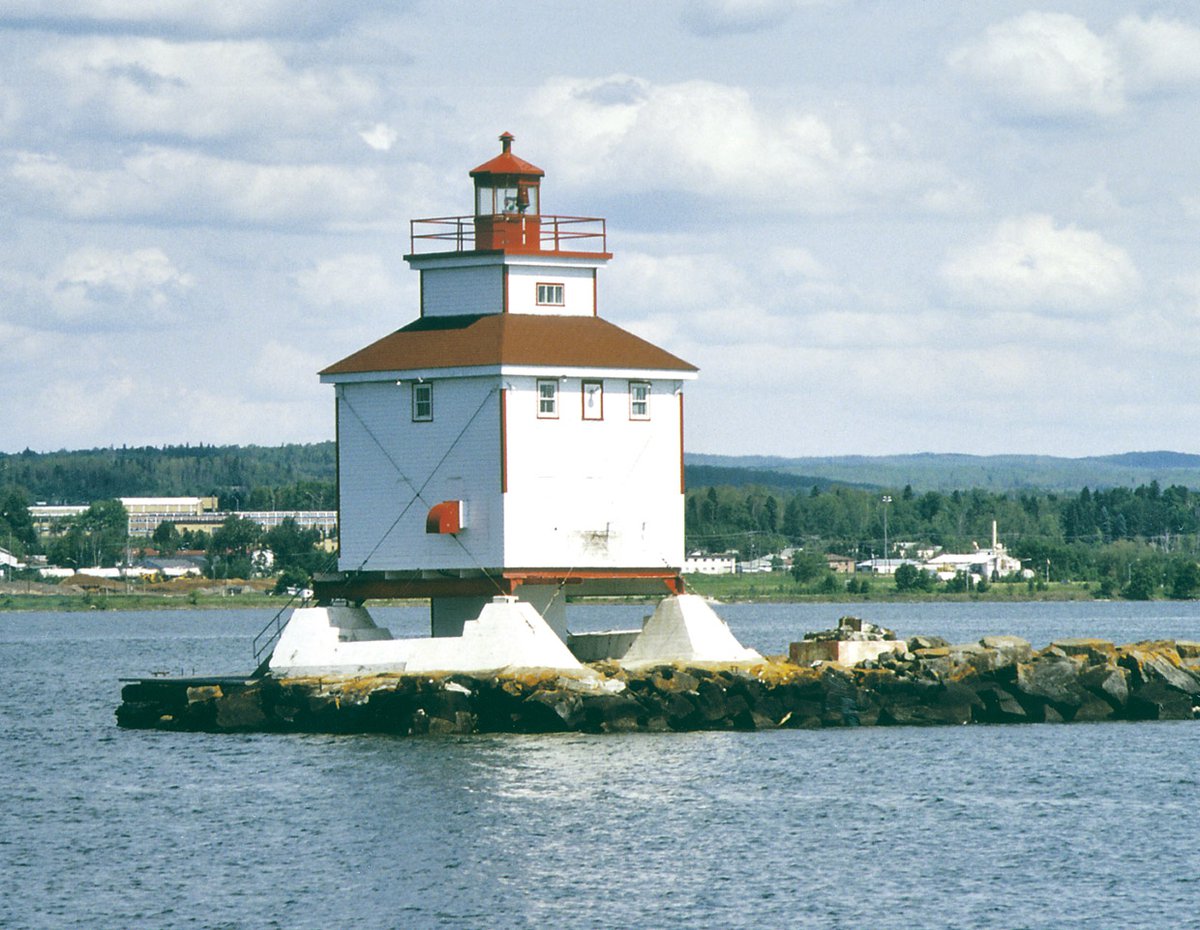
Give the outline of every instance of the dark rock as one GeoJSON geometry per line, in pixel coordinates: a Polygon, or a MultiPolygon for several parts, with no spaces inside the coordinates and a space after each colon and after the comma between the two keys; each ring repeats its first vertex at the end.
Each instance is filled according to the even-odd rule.
{"type": "Polygon", "coordinates": [[[1128,717],[1135,720],[1180,720],[1193,718],[1195,701],[1191,695],[1174,688],[1161,681],[1152,681],[1133,691],[1130,695],[1127,707],[1128,717]]]}
{"type": "MultiPolygon", "coordinates": [[[[1057,716],[1070,721],[1081,706],[1087,702],[1089,696],[1079,680],[1079,667],[1073,659],[1043,650],[1032,662],[1018,664],[1016,684],[1018,695],[1038,700],[1053,708],[1057,716]]],[[[1043,713],[1045,719],[1050,720],[1050,715],[1043,713]]],[[[1028,709],[1029,703],[1023,702],[1028,709]]]]}
{"type": "Polygon", "coordinates": [[[1079,678],[1081,684],[1092,694],[1104,700],[1116,711],[1123,711],[1128,701],[1129,693],[1127,669],[1111,664],[1091,666],[1081,671],[1079,678]]]}
{"type": "Polygon", "coordinates": [[[1032,721],[1024,706],[1019,702],[1013,694],[996,684],[989,683],[981,687],[976,693],[981,702],[975,713],[975,721],[986,723],[1026,723],[1032,721]]]}

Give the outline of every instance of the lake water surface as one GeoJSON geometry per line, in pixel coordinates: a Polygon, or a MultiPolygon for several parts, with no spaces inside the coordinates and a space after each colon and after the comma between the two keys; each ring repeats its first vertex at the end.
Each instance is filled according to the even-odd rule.
{"type": "MultiPolygon", "coordinates": [[[[151,928],[692,927],[935,928],[1200,927],[1200,724],[1185,722],[672,734],[507,736],[407,739],[379,736],[219,735],[121,731],[113,723],[121,675],[244,672],[250,668],[249,641],[271,614],[255,610],[86,614],[0,613],[0,657],[6,676],[0,699],[0,928],[151,928]]],[[[1121,642],[1157,638],[1200,639],[1200,603],[1148,603],[829,605],[730,605],[719,609],[742,641],[770,654],[848,612],[898,630],[969,641],[990,633],[1015,633],[1040,646],[1063,636],[1095,635],[1121,642]]],[[[636,626],[645,607],[571,607],[573,629],[636,626]]],[[[397,608],[375,612],[397,634],[425,632],[425,609],[397,608]]]]}

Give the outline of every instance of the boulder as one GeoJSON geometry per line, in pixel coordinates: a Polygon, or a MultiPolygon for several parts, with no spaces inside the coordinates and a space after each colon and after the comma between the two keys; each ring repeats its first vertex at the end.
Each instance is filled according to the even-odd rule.
{"type": "MultiPolygon", "coordinates": [[[[1060,718],[1071,720],[1080,707],[1088,701],[1089,695],[1080,682],[1078,664],[1070,658],[1044,650],[1031,662],[1017,664],[1016,686],[1018,698],[1030,709],[1031,701],[1052,708],[1060,718]]],[[[1048,722],[1051,716],[1043,711],[1043,716],[1048,722]]]]}
{"type": "Polygon", "coordinates": [[[1089,638],[1068,638],[1054,641],[1051,645],[1067,656],[1083,658],[1088,665],[1103,664],[1108,664],[1116,661],[1117,651],[1113,643],[1105,640],[1089,638]]]}
{"type": "Polygon", "coordinates": [[[1121,712],[1129,701],[1128,671],[1114,664],[1092,666],[1084,669],[1079,676],[1080,684],[1093,695],[1104,700],[1116,711],[1121,712]]]}

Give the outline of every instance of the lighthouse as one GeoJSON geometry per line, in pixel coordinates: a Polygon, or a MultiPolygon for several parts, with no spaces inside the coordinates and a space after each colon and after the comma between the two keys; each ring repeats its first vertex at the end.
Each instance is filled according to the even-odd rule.
{"type": "MultiPolygon", "coordinates": [[[[504,612],[509,631],[538,627],[538,644],[527,665],[550,665],[553,654],[568,655],[568,598],[595,596],[658,596],[672,599],[674,614],[634,652],[655,657],[693,636],[700,612],[719,626],[717,639],[734,658],[747,658],[716,615],[683,594],[680,572],[684,554],[683,387],[698,376],[696,366],[602,319],[599,273],[611,259],[604,218],[542,213],[544,171],[513,153],[513,135],[504,133],[499,154],[469,172],[474,191],[471,214],[411,220],[408,264],[421,277],[416,319],[320,372],[335,394],[340,549],[338,571],[313,579],[317,607],[296,612],[319,640],[354,644],[363,657],[391,634],[376,628],[361,605],[374,598],[428,598],[431,632],[440,662],[454,664],[452,641],[476,641],[504,612]]],[[[313,641],[286,656],[286,630],[271,665],[295,669],[313,641]]],[[[639,632],[633,630],[616,651],[623,652],[639,632]]]]}

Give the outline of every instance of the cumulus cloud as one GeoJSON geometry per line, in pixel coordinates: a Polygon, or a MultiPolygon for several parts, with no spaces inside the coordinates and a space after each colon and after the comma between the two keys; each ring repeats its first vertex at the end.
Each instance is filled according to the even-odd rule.
{"type": "Polygon", "coordinates": [[[45,293],[57,319],[64,323],[102,328],[122,328],[130,326],[166,325],[179,315],[178,301],[196,283],[191,275],[180,271],[159,248],[148,248],[125,252],[87,246],[72,253],[45,280],[45,293]]]}
{"type": "Polygon", "coordinates": [[[301,299],[311,306],[318,308],[355,308],[389,306],[399,303],[405,293],[389,268],[379,256],[374,254],[345,254],[319,261],[314,265],[298,272],[295,276],[295,283],[301,299]]]}
{"type": "Polygon", "coordinates": [[[554,79],[544,86],[535,100],[535,111],[561,144],[558,157],[570,175],[604,183],[620,182],[624,190],[675,189],[723,201],[727,204],[777,204],[819,210],[840,208],[864,190],[888,186],[906,170],[897,164],[884,172],[865,142],[815,114],[790,111],[770,113],[759,108],[745,89],[699,80],[660,85],[624,74],[598,79],[554,79]]]}
{"type": "Polygon", "coordinates": [[[996,100],[1033,116],[1111,115],[1124,108],[1124,83],[1119,63],[1109,43],[1092,31],[1083,20],[1067,14],[1032,11],[988,28],[982,37],[956,50],[950,57],[951,65],[973,79],[996,100]]]}
{"type": "Polygon", "coordinates": [[[706,37],[759,32],[776,27],[784,22],[799,8],[826,4],[832,0],[693,0],[685,6],[682,18],[685,27],[696,34],[706,37]]]}
{"type": "Polygon", "coordinates": [[[267,124],[274,133],[309,132],[314,125],[328,125],[373,105],[379,94],[374,84],[347,69],[297,70],[290,67],[272,45],[259,41],[176,42],[153,38],[100,37],[56,41],[40,55],[38,64],[52,76],[73,109],[92,120],[101,118],[122,135],[156,137],[175,135],[192,140],[218,139],[236,135],[260,135],[267,124]]]}
{"type": "Polygon", "coordinates": [[[1149,93],[1200,84],[1200,29],[1181,22],[1156,17],[1146,20],[1136,16],[1129,16],[1119,21],[1113,32],[1113,39],[1124,63],[1130,88],[1135,92],[1149,93]]]}
{"type": "Polygon", "coordinates": [[[1139,283],[1138,271],[1124,250],[1104,240],[1099,234],[1070,226],[1057,227],[1048,215],[1030,215],[1002,221],[988,241],[954,251],[940,270],[944,281],[959,300],[999,310],[1020,310],[1039,309],[1067,315],[1085,314],[1107,309],[1136,289],[1139,283]]]}
{"type": "Polygon", "coordinates": [[[108,308],[120,308],[124,321],[128,310],[140,311],[138,317],[147,317],[167,311],[172,299],[194,286],[193,278],[176,268],[159,248],[144,248],[131,252],[117,252],[103,248],[88,247],[71,253],[47,281],[47,289],[59,316],[65,319],[80,319],[107,312],[108,308]]]}
{"type": "Polygon", "coordinates": [[[1110,117],[1123,111],[1131,98],[1190,87],[1200,87],[1200,29],[1175,20],[1127,16],[1106,33],[1094,31],[1082,19],[1068,14],[1032,11],[989,27],[984,35],[954,51],[949,58],[951,66],[977,83],[1000,107],[1018,115],[1038,117],[1110,117]]]}
{"type": "Polygon", "coordinates": [[[76,167],[58,156],[18,152],[8,170],[25,197],[64,216],[82,220],[144,219],[172,226],[221,222],[240,225],[333,227],[342,224],[386,219],[382,193],[386,185],[374,170],[325,165],[263,164],[226,159],[172,148],[147,146],[124,158],[117,168],[76,167]]]}

